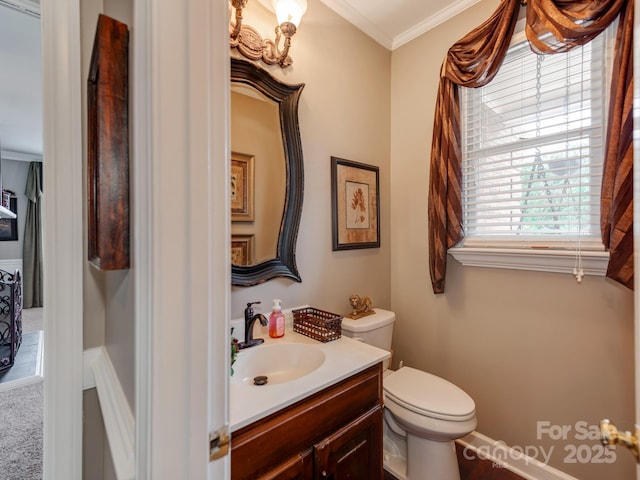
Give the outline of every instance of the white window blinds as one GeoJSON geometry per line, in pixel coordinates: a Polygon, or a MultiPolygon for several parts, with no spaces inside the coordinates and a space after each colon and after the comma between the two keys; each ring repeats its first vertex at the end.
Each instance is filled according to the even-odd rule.
{"type": "Polygon", "coordinates": [[[500,244],[562,245],[591,240],[600,246],[599,205],[603,158],[609,61],[607,36],[603,34],[584,46],[563,54],[535,55],[525,41],[511,47],[497,76],[485,87],[474,89],[462,88],[463,140],[463,191],[465,243],[476,241],[500,244]]]}

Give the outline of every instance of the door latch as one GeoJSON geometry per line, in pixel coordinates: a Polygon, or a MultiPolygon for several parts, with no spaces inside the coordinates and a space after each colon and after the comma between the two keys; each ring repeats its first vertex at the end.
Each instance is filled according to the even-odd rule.
{"type": "Polygon", "coordinates": [[[629,431],[621,432],[607,419],[600,421],[601,439],[602,445],[613,445],[620,444],[629,448],[633,453],[638,463],[640,463],[640,453],[639,446],[640,428],[637,424],[633,433],[629,431]]]}
{"type": "Polygon", "coordinates": [[[216,460],[225,456],[229,453],[230,440],[230,436],[228,430],[228,426],[224,426],[213,433],[210,433],[209,439],[210,461],[216,460]]]}

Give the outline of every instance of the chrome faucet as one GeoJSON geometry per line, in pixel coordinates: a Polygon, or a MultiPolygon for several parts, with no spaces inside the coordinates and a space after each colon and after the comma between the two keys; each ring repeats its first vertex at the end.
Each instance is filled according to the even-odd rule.
{"type": "Polygon", "coordinates": [[[253,339],[253,329],[255,321],[259,319],[261,326],[267,326],[268,322],[266,317],[262,314],[254,314],[253,307],[254,304],[259,304],[262,302],[253,302],[247,303],[247,306],[244,311],[244,342],[239,343],[239,349],[243,349],[258,345],[264,342],[264,339],[260,338],[253,339]]]}

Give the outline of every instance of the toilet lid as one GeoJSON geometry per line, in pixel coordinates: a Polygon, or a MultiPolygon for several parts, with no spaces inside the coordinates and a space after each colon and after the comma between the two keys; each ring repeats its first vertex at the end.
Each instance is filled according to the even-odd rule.
{"type": "Polygon", "coordinates": [[[355,333],[366,332],[383,327],[395,321],[395,313],[393,312],[377,308],[373,309],[374,314],[365,316],[358,319],[353,319],[345,316],[342,320],[341,325],[342,329],[355,333]]]}
{"type": "Polygon", "coordinates": [[[457,386],[437,376],[409,367],[403,367],[384,379],[383,385],[385,396],[399,405],[418,414],[434,418],[456,421],[463,421],[471,419],[475,414],[475,404],[472,398],[457,386]]]}

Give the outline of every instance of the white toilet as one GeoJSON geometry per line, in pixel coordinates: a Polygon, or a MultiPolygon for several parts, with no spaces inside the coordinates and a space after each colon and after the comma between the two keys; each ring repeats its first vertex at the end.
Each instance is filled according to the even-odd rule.
{"type": "MultiPolygon", "coordinates": [[[[403,367],[396,371],[388,371],[388,361],[382,366],[385,370],[383,383],[385,410],[384,417],[384,466],[386,470],[400,480],[460,480],[454,440],[462,437],[473,431],[477,425],[474,400],[457,386],[437,376],[409,367],[403,367]]],[[[395,316],[393,312],[376,308],[374,314],[355,320],[345,317],[342,322],[342,333],[347,336],[390,351],[395,316]]]]}

